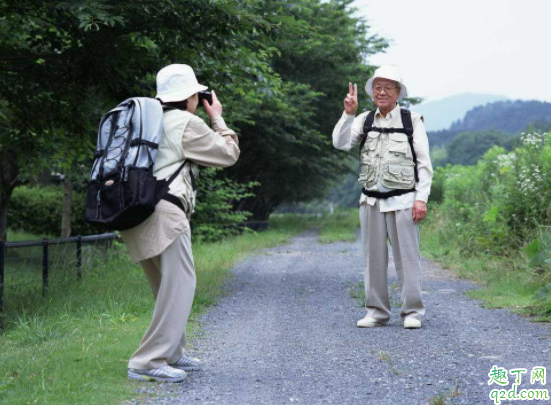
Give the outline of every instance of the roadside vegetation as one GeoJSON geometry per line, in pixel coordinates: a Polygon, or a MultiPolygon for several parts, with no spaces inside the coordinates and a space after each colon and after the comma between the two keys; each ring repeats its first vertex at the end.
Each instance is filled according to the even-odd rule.
{"type": "Polygon", "coordinates": [[[509,153],[499,146],[491,149],[474,166],[448,166],[436,169],[431,200],[430,213],[422,228],[422,250],[424,254],[453,269],[462,277],[472,279],[482,284],[485,288],[469,293],[473,297],[485,300],[489,307],[506,307],[525,315],[534,316],[534,320],[551,321],[551,196],[551,133],[543,134],[523,134],[519,146],[509,153]]]}
{"type": "Polygon", "coordinates": [[[318,240],[321,243],[330,243],[339,241],[352,242],[357,239],[357,231],[360,225],[359,222],[358,208],[336,210],[333,214],[324,214],[317,223],[321,228],[318,240]]]}
{"type": "MultiPolygon", "coordinates": [[[[139,341],[151,318],[153,299],[149,287],[140,267],[131,263],[123,245],[117,244],[108,253],[108,257],[91,264],[86,270],[82,282],[75,282],[74,271],[64,273],[65,269],[51,269],[58,277],[51,282],[49,292],[44,299],[39,290],[20,289],[12,292],[6,285],[6,313],[4,317],[5,330],[0,332],[0,404],[17,404],[94,405],[119,404],[124,400],[139,396],[136,390],[142,385],[126,380],[127,359],[137,347],[139,341]]],[[[200,242],[193,245],[198,282],[190,325],[192,340],[197,327],[196,318],[220,297],[233,265],[255,250],[282,244],[290,237],[307,228],[311,222],[287,214],[271,221],[269,230],[258,234],[251,231],[214,243],[200,242]]],[[[14,233],[14,239],[20,239],[18,233],[14,233]]],[[[24,234],[25,239],[34,235],[24,234]]]]}

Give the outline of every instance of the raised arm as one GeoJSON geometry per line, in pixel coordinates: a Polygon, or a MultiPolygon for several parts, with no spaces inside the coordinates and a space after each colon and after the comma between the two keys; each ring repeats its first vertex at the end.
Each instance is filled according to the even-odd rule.
{"type": "Polygon", "coordinates": [[[218,99],[213,91],[213,104],[211,105],[204,101],[204,107],[211,120],[213,129],[212,129],[200,118],[196,116],[192,118],[187,126],[182,139],[185,157],[203,166],[218,167],[227,167],[236,163],[240,154],[238,138],[234,131],[227,127],[222,117],[222,106],[218,99]]]}
{"type": "Polygon", "coordinates": [[[357,89],[357,84],[349,83],[349,88],[348,93],[344,100],[344,111],[341,118],[335,127],[332,136],[333,144],[336,149],[348,151],[352,148],[352,146],[359,143],[359,138],[362,131],[363,122],[366,115],[365,113],[357,117],[355,117],[358,108],[357,89]]]}

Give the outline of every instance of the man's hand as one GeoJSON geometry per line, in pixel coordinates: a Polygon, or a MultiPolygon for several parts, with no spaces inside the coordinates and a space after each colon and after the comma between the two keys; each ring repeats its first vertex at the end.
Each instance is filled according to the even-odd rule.
{"type": "Polygon", "coordinates": [[[212,91],[212,98],[213,102],[211,106],[206,100],[203,100],[203,105],[205,109],[205,111],[212,121],[214,117],[223,115],[222,114],[223,108],[214,91],[212,91]]]}
{"type": "Polygon", "coordinates": [[[427,206],[425,202],[419,200],[415,200],[414,203],[412,210],[413,219],[415,223],[419,223],[421,221],[426,217],[427,211],[427,206]]]}
{"type": "Polygon", "coordinates": [[[349,82],[349,91],[345,99],[344,100],[344,109],[347,115],[355,115],[358,108],[357,89],[357,84],[351,85],[353,84],[349,82]]]}

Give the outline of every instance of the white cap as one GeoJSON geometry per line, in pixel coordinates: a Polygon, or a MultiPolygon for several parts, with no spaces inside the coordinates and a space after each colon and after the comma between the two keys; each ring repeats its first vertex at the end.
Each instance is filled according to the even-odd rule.
{"type": "Polygon", "coordinates": [[[386,79],[394,81],[400,84],[400,92],[399,96],[398,101],[400,101],[405,97],[407,97],[407,90],[406,86],[402,82],[402,78],[397,68],[393,66],[389,65],[385,65],[380,67],[375,71],[374,76],[369,79],[366,84],[365,89],[368,95],[370,95],[373,99],[373,81],[378,78],[386,79]]]}
{"type": "Polygon", "coordinates": [[[156,77],[157,89],[156,99],[157,98],[164,102],[173,102],[182,101],[197,93],[208,89],[208,87],[199,84],[193,70],[189,65],[181,64],[172,64],[165,67],[158,72],[156,77]]]}

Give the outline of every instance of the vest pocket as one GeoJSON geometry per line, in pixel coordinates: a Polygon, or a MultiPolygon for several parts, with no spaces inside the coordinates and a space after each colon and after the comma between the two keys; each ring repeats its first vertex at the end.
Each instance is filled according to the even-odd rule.
{"type": "Polygon", "coordinates": [[[366,141],[366,148],[371,151],[375,150],[379,141],[380,133],[376,132],[369,132],[366,141]]]}
{"type": "Polygon", "coordinates": [[[393,189],[410,189],[414,187],[414,168],[413,163],[399,161],[397,162],[389,162],[385,167],[382,174],[382,182],[384,186],[393,189]]]}
{"type": "Polygon", "coordinates": [[[375,169],[373,165],[371,157],[364,155],[360,164],[360,172],[358,182],[362,184],[367,184],[375,182],[376,173],[375,169]]]}
{"type": "Polygon", "coordinates": [[[408,140],[407,135],[399,133],[389,133],[389,144],[388,146],[389,152],[393,153],[397,156],[401,156],[408,155],[409,144],[408,140]]]}

